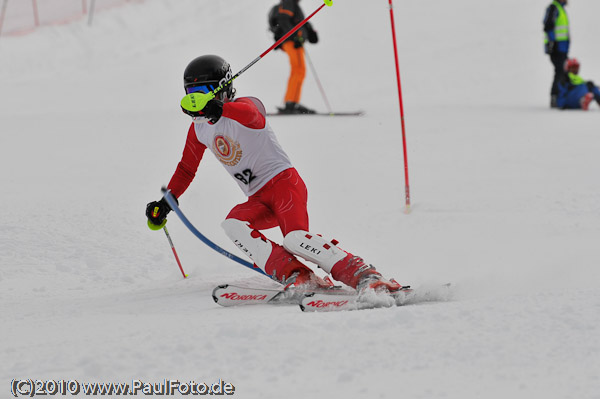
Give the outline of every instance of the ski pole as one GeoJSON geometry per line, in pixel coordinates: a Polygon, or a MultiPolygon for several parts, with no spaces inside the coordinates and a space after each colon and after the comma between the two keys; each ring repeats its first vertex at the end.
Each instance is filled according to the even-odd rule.
{"type": "Polygon", "coordinates": [[[1,11],[0,12],[0,35],[2,31],[2,29],[3,23],[5,18],[8,1],[9,0],[4,0],[1,11]]]}
{"type": "MultiPolygon", "coordinates": [[[[243,68],[227,81],[216,88],[212,92],[206,93],[197,92],[193,93],[193,100],[191,100],[193,108],[200,110],[204,108],[208,102],[214,98],[217,93],[229,85],[238,77],[255,64],[267,54],[273,50],[310,20],[314,15],[322,9],[325,5],[332,6],[333,0],[322,0],[325,2],[307,17],[299,23],[270,47],[243,68]]],[[[189,101],[186,96],[182,101],[182,106],[184,101],[189,101]]],[[[189,109],[187,106],[183,108],[189,109]]]]}
{"type": "Polygon", "coordinates": [[[406,136],[404,114],[402,96],[400,73],[395,29],[392,0],[389,0],[389,4],[391,24],[395,62],[398,92],[402,134],[405,177],[405,195],[406,213],[410,213],[410,198],[409,179],[408,170],[407,151],[406,136]]]}
{"type": "Polygon", "coordinates": [[[187,278],[188,276],[184,271],[181,264],[180,260],[176,251],[173,243],[169,233],[165,225],[164,227],[163,225],[163,229],[166,235],[174,255],[177,262],[180,270],[183,276],[183,278],[187,278]]]}
{"type": "Polygon", "coordinates": [[[328,111],[330,115],[334,113],[333,112],[326,95],[322,85],[310,57],[309,57],[308,53],[305,48],[304,53],[305,55],[312,72],[316,82],[322,95],[327,107],[328,111]]]}
{"type": "Polygon", "coordinates": [[[88,18],[88,26],[91,26],[92,24],[93,19],[95,10],[95,0],[91,0],[91,3],[88,18]]]}
{"type": "Polygon", "coordinates": [[[162,191],[165,199],[171,208],[177,215],[188,229],[198,238],[204,243],[211,248],[223,255],[242,265],[270,278],[273,278],[268,275],[261,269],[256,266],[252,263],[240,258],[217,245],[210,240],[199,231],[187,218],[180,209],[170,190],[163,186],[162,191]]]}

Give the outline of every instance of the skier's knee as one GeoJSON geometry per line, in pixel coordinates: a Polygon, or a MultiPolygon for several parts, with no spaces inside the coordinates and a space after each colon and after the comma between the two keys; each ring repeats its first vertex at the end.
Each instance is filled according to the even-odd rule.
{"type": "Polygon", "coordinates": [[[251,228],[248,222],[237,220],[238,219],[229,218],[222,222],[221,225],[227,235],[241,251],[245,253],[248,257],[252,259],[257,266],[264,270],[265,264],[271,253],[272,249],[272,243],[261,233],[258,230],[251,228]]]}
{"type": "Polygon", "coordinates": [[[586,84],[589,91],[592,92],[594,91],[595,87],[595,85],[593,81],[588,81],[586,84]]]}
{"type": "Polygon", "coordinates": [[[261,240],[266,242],[267,240],[265,236],[257,230],[251,228],[248,222],[243,221],[236,219],[230,218],[223,221],[221,225],[227,235],[231,240],[235,242],[235,240],[243,237],[260,238],[261,240]]]}
{"type": "Polygon", "coordinates": [[[336,246],[337,242],[333,241],[328,241],[319,236],[303,230],[296,230],[287,234],[284,239],[283,244],[286,250],[318,265],[329,274],[335,264],[346,256],[346,252],[336,246]]]}

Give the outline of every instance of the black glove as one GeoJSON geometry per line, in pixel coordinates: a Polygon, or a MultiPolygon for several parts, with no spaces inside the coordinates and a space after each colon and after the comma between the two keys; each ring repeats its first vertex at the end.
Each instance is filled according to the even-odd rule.
{"type": "Polygon", "coordinates": [[[222,114],[223,110],[223,103],[221,100],[213,99],[208,102],[204,108],[200,111],[191,111],[181,107],[183,112],[193,117],[206,117],[212,123],[216,123],[220,118],[222,114]]]}
{"type": "Polygon", "coordinates": [[[200,112],[196,111],[190,111],[182,107],[181,106],[182,111],[188,115],[194,117],[199,117],[203,116],[200,112]]]}
{"type": "Polygon", "coordinates": [[[593,81],[590,81],[586,82],[586,85],[589,91],[593,93],[595,88],[595,85],[593,81]]]}
{"type": "Polygon", "coordinates": [[[171,209],[164,197],[158,201],[154,201],[147,204],[146,215],[148,219],[148,224],[151,229],[159,229],[163,227],[168,213],[172,210],[171,209]]]}
{"type": "Polygon", "coordinates": [[[318,42],[318,36],[316,31],[312,30],[312,28],[308,30],[308,41],[313,44],[319,43],[318,42]]]}
{"type": "Polygon", "coordinates": [[[548,41],[545,46],[545,53],[547,54],[551,54],[553,53],[556,46],[556,42],[554,41],[548,41]]]}
{"type": "Polygon", "coordinates": [[[223,101],[215,99],[209,101],[206,105],[202,111],[204,115],[210,122],[214,124],[219,120],[222,115],[223,111],[223,101]]]}
{"type": "Polygon", "coordinates": [[[304,42],[304,38],[303,37],[299,35],[295,35],[293,39],[294,44],[294,48],[298,48],[302,47],[304,42]]]}

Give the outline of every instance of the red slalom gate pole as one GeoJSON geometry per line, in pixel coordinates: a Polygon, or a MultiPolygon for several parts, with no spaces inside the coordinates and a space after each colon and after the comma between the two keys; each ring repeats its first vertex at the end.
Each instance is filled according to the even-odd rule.
{"type": "Polygon", "coordinates": [[[33,11],[34,17],[34,22],[36,27],[38,27],[40,24],[39,19],[39,15],[37,3],[37,0],[32,0],[33,11]]]}
{"type": "Polygon", "coordinates": [[[163,226],[163,229],[167,237],[173,253],[184,279],[188,277],[188,276],[184,271],[178,256],[171,238],[166,227],[167,226],[163,226]]]}
{"type": "Polygon", "coordinates": [[[406,213],[410,213],[410,193],[409,182],[408,167],[407,154],[406,133],[403,107],[401,83],[396,37],[392,0],[389,0],[389,4],[391,24],[395,62],[399,102],[400,115],[402,132],[403,151],[404,159],[405,183],[405,193],[406,213]]]}
{"type": "Polygon", "coordinates": [[[3,23],[5,18],[8,1],[9,0],[4,0],[3,3],[2,8],[0,12],[0,36],[2,32],[3,23]]]}

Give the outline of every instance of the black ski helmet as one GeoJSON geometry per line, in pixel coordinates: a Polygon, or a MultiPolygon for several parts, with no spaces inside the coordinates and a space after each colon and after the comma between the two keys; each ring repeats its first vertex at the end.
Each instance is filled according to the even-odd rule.
{"type": "MultiPolygon", "coordinates": [[[[184,72],[183,82],[186,93],[191,93],[190,89],[195,87],[206,86],[209,90],[213,90],[231,79],[233,75],[231,69],[230,64],[220,57],[216,55],[204,55],[196,58],[188,64],[184,72]]],[[[217,98],[223,101],[231,101],[235,95],[235,90],[231,83],[217,94],[217,98]]]]}

